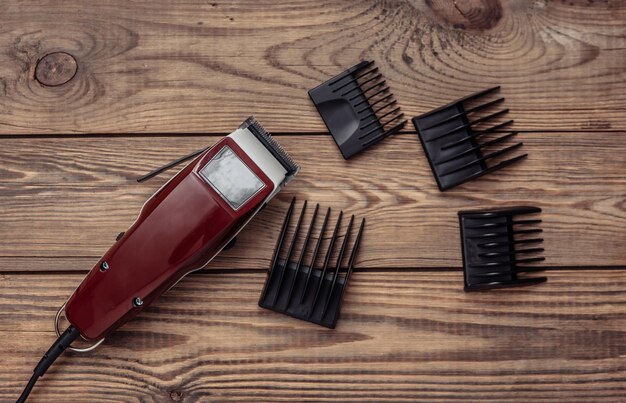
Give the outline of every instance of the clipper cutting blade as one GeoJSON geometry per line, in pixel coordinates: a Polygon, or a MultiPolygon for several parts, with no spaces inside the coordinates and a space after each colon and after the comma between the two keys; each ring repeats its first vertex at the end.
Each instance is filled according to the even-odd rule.
{"type": "Polygon", "coordinates": [[[483,112],[504,101],[503,97],[480,104],[467,107],[470,102],[499,90],[498,86],[471,95],[412,119],[440,190],[445,190],[465,182],[508,166],[526,157],[525,153],[506,160],[502,160],[491,166],[491,162],[522,146],[522,141],[494,151],[492,147],[501,144],[517,135],[517,132],[509,132],[501,136],[478,142],[486,135],[497,132],[511,124],[514,120],[508,120],[486,128],[476,129],[476,126],[484,124],[505,114],[510,110],[504,109],[478,117],[474,116],[478,113],[483,112]],[[482,154],[486,148],[491,149],[489,153],[482,154]],[[467,116],[472,114],[472,120],[467,116]]]}
{"type": "Polygon", "coordinates": [[[297,253],[296,245],[303,234],[303,220],[308,206],[305,200],[288,247],[285,241],[297,199],[293,198],[284,220],[278,239],[272,262],[259,302],[259,306],[330,328],[335,328],[342,302],[353,267],[365,223],[363,218],[355,237],[353,233],[354,216],[351,217],[342,241],[338,241],[343,212],[339,213],[323,259],[321,268],[314,268],[316,263],[330,218],[331,210],[327,209],[313,248],[309,248],[318,219],[319,204],[316,205],[306,232],[301,250],[297,253]],[[347,255],[347,265],[342,276],[341,265],[347,255]],[[331,257],[336,253],[336,263],[331,267],[331,257]],[[353,237],[352,246],[348,256],[348,243],[353,237]],[[339,250],[335,250],[338,243],[342,243],[339,250]],[[310,258],[304,258],[310,250],[310,258]]]}
{"type": "Polygon", "coordinates": [[[347,159],[389,136],[401,130],[406,122],[404,116],[378,68],[374,66],[374,61],[363,61],[309,91],[309,95],[312,100],[345,159],[347,159]]]}
{"type": "Polygon", "coordinates": [[[535,214],[542,212],[540,208],[523,206],[494,210],[462,211],[458,213],[461,233],[465,287],[465,291],[472,291],[537,284],[546,281],[547,277],[518,277],[520,273],[545,270],[540,267],[527,266],[527,264],[544,261],[545,257],[536,256],[544,251],[543,247],[535,247],[544,240],[536,235],[543,231],[534,225],[541,223],[541,219],[518,219],[519,215],[535,214]]]}
{"type": "Polygon", "coordinates": [[[258,121],[253,116],[249,116],[240,126],[241,129],[248,129],[256,137],[287,171],[287,176],[293,176],[298,172],[300,168],[286,152],[279,143],[275,141],[272,137],[258,121]]]}

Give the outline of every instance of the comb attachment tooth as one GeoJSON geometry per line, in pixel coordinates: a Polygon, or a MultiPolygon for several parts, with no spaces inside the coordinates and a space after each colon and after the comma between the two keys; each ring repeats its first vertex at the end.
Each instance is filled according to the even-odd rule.
{"type": "Polygon", "coordinates": [[[312,218],[303,244],[301,253],[296,265],[295,269],[295,273],[292,279],[289,290],[287,300],[287,305],[291,304],[291,299],[293,294],[293,290],[303,262],[304,258],[312,233],[312,232],[318,212],[319,208],[319,204],[316,204],[312,218]]]}
{"type": "Polygon", "coordinates": [[[529,254],[543,252],[545,248],[529,248],[527,249],[521,249],[511,252],[506,251],[504,252],[485,252],[477,254],[480,257],[489,258],[503,256],[517,256],[521,254],[529,254]]]}
{"type": "MultiPolygon", "coordinates": [[[[400,111],[400,107],[398,107],[394,109],[385,113],[381,116],[379,118],[381,119],[393,114],[393,115],[397,115],[400,111]]],[[[361,129],[365,129],[373,124],[377,124],[377,128],[383,125],[380,121],[381,120],[376,119],[363,126],[361,126],[361,129]]],[[[362,136],[360,137],[363,138],[367,136],[370,132],[369,132],[362,136]]]]}
{"type": "Polygon", "coordinates": [[[286,238],[295,206],[295,199],[293,199],[283,222],[272,260],[272,264],[259,300],[259,306],[334,329],[337,321],[349,278],[352,272],[365,223],[362,219],[358,232],[353,239],[354,214],[350,218],[340,243],[343,212],[339,212],[330,237],[327,237],[326,230],[329,225],[331,210],[328,208],[318,233],[316,227],[319,204],[314,208],[301,249],[297,251],[297,245],[306,224],[303,224],[306,213],[307,202],[305,201],[298,218],[290,242],[286,246],[286,238]],[[314,267],[324,239],[328,240],[321,269],[314,267]],[[312,242],[313,234],[318,234],[308,265],[304,264],[309,247],[312,242]],[[349,251],[350,255],[346,269],[342,271],[342,265],[349,251]],[[336,255],[336,260],[331,268],[332,257],[336,255]]]}
{"type": "Polygon", "coordinates": [[[372,105],[368,101],[373,98],[378,94],[388,92],[390,88],[386,85],[386,81],[382,81],[371,86],[365,90],[360,93],[358,93],[349,99],[350,102],[354,102],[353,105],[356,109],[356,107],[366,103],[366,110],[370,110],[372,105]],[[373,94],[367,95],[365,93],[373,90],[377,90],[373,94]],[[360,99],[363,98],[363,101],[355,102],[360,99]]]}
{"type": "Polygon", "coordinates": [[[348,264],[345,280],[341,290],[340,303],[343,301],[344,296],[347,285],[353,269],[354,264],[360,243],[361,238],[362,234],[365,224],[365,219],[362,219],[360,226],[353,245],[352,250],[348,264]]]}
{"type": "Polygon", "coordinates": [[[365,142],[366,147],[367,146],[384,138],[394,134],[400,131],[403,127],[407,120],[403,120],[403,121],[392,128],[383,133],[382,133],[371,139],[365,142]]]}
{"type": "Polygon", "coordinates": [[[542,228],[532,228],[541,223],[542,219],[534,218],[519,218],[520,215],[535,214],[542,212],[540,208],[525,206],[492,210],[463,211],[459,212],[459,219],[462,242],[465,288],[468,291],[536,284],[548,280],[544,277],[529,278],[519,276],[520,273],[545,270],[541,267],[527,265],[544,261],[545,257],[537,256],[545,249],[534,245],[542,243],[543,239],[527,237],[531,234],[542,233],[542,228]],[[519,245],[532,245],[525,247],[519,245]]]}
{"type": "Polygon", "coordinates": [[[466,150],[454,155],[449,156],[446,158],[438,160],[434,163],[437,165],[440,165],[457,159],[462,157],[473,153],[484,148],[494,145],[511,138],[517,134],[517,132],[513,132],[508,134],[486,142],[471,147],[466,150]]]}
{"type": "MultiPolygon", "coordinates": [[[[376,101],[368,105],[373,108],[376,105],[382,102],[388,101],[390,102],[383,105],[385,106],[380,107],[373,112],[361,118],[362,120],[367,117],[371,116],[385,108],[391,104],[395,104],[397,102],[393,98],[393,94],[387,94],[376,101]]],[[[368,111],[370,108],[365,107],[357,111],[358,114],[368,111]]],[[[384,92],[388,90],[386,87],[385,89],[378,91],[374,96],[378,95],[380,93],[384,92]]]]}
{"type": "Polygon", "coordinates": [[[446,176],[464,170],[464,169],[480,163],[483,163],[488,160],[502,155],[517,148],[521,147],[524,143],[518,143],[511,146],[505,148],[477,158],[469,161],[458,167],[444,171],[445,172],[440,173],[440,176],[446,176]]]}
{"type": "Polygon", "coordinates": [[[513,123],[513,120],[509,120],[493,126],[487,129],[482,130],[478,131],[474,131],[472,134],[449,143],[445,143],[441,146],[441,150],[445,151],[446,150],[452,148],[469,141],[478,139],[481,136],[491,133],[496,132],[501,129],[513,123]]]}
{"type": "MultiPolygon", "coordinates": [[[[492,228],[498,228],[505,227],[510,223],[487,222],[489,223],[483,223],[468,227],[469,229],[492,228]]],[[[533,220],[513,220],[510,224],[515,225],[521,225],[538,224],[543,221],[539,219],[535,219],[533,220]]]]}
{"type": "MultiPolygon", "coordinates": [[[[342,97],[346,97],[345,96],[356,91],[366,92],[371,90],[371,89],[386,85],[386,81],[384,80],[380,82],[375,82],[382,78],[382,74],[378,74],[368,78],[360,83],[360,87],[356,87],[352,89],[341,94],[342,97]],[[369,88],[364,90],[360,88],[366,84],[370,84],[369,88]]],[[[360,97],[362,94],[357,94],[348,99],[354,100],[360,97]]]]}
{"type": "MultiPolygon", "coordinates": [[[[372,129],[363,134],[359,139],[364,139],[383,128],[383,126],[387,125],[396,120],[403,118],[404,114],[400,113],[388,120],[384,123],[377,121],[375,127],[372,129]]],[[[402,119],[402,121],[397,125],[399,125],[403,126],[406,122],[406,120],[402,119]]],[[[397,109],[392,112],[396,112],[398,108],[395,108],[397,109]]],[[[379,135],[383,134],[385,133],[379,133],[379,135]]],[[[389,129],[392,130],[394,129],[389,129]]]]}
{"type": "MultiPolygon", "coordinates": [[[[369,101],[369,99],[373,96],[369,95],[369,97],[366,93],[376,89],[376,90],[385,91],[389,90],[389,88],[386,84],[386,80],[383,80],[377,83],[372,83],[368,88],[364,89],[362,89],[362,93],[365,94],[365,98],[369,101]]],[[[356,95],[350,98],[351,102],[355,100],[361,96],[362,95],[356,95]]],[[[369,83],[373,80],[369,80],[360,84],[362,85],[362,86],[367,83],[369,83]]],[[[382,75],[378,75],[375,79],[378,79],[382,77],[382,75]]]]}
{"type": "Polygon", "coordinates": [[[275,248],[272,259],[270,268],[268,274],[268,279],[264,288],[263,293],[265,293],[267,285],[269,284],[274,277],[275,273],[275,269],[278,264],[280,254],[282,247],[289,225],[293,211],[296,201],[296,197],[293,197],[282,224],[278,239],[275,248]]]}
{"type": "MultiPolygon", "coordinates": [[[[387,108],[396,104],[397,102],[396,100],[392,99],[391,101],[379,107],[373,111],[366,115],[361,118],[361,121],[365,121],[367,119],[371,117],[376,117],[376,114],[387,108]]],[[[389,96],[385,96],[387,97],[381,98],[377,103],[388,98],[389,98],[389,96]]],[[[372,106],[374,105],[373,103],[372,106]]]]}
{"type": "Polygon", "coordinates": [[[328,247],[324,261],[320,278],[315,294],[311,308],[308,313],[307,317],[310,318],[314,311],[317,304],[321,289],[323,284],[326,277],[326,274],[335,242],[336,240],[338,231],[341,224],[341,220],[343,215],[343,211],[341,211],[332,234],[328,247]]]}
{"type": "Polygon", "coordinates": [[[357,80],[374,73],[378,73],[379,72],[379,68],[378,67],[374,67],[374,68],[364,71],[366,72],[360,73],[355,75],[355,79],[357,79],[357,80]]]}
{"type": "Polygon", "coordinates": [[[542,211],[540,208],[529,206],[520,206],[518,207],[509,207],[500,209],[488,210],[481,210],[464,212],[464,215],[471,218],[480,218],[503,217],[508,217],[512,215],[516,215],[538,213],[542,211]]]}
{"type": "Polygon", "coordinates": [[[406,121],[383,75],[373,61],[359,63],[309,91],[309,95],[314,104],[345,159],[349,158],[402,129],[406,121]]]}
{"type": "Polygon", "coordinates": [[[339,84],[346,79],[350,80],[354,78],[353,74],[359,74],[363,70],[372,65],[375,61],[363,61],[342,73],[338,75],[333,79],[330,80],[325,83],[330,87],[334,87],[339,84]]]}
{"type": "MultiPolygon", "coordinates": [[[[340,249],[338,254],[337,261],[331,285],[331,290],[334,290],[337,279],[347,244],[352,228],[354,220],[354,215],[352,215],[347,229],[340,249]]],[[[322,316],[326,314],[329,303],[333,293],[329,293],[327,297],[323,307],[322,316]]]]}
{"type": "Polygon", "coordinates": [[[507,231],[493,232],[488,232],[482,233],[475,235],[470,236],[471,239],[491,238],[504,236],[510,233],[514,234],[513,235],[537,233],[540,233],[544,230],[540,229],[526,229],[524,230],[507,231]]]}
{"type": "Polygon", "coordinates": [[[305,201],[303,205],[301,213],[298,219],[296,227],[294,231],[290,245],[288,249],[287,255],[282,265],[280,265],[278,285],[278,290],[274,296],[271,304],[275,306],[277,298],[280,293],[281,288],[283,284],[284,276],[288,263],[291,259],[292,253],[293,253],[298,235],[306,209],[307,205],[307,201],[305,201]]]}
{"type": "Polygon", "coordinates": [[[455,119],[459,118],[467,114],[480,111],[502,102],[506,99],[502,97],[495,100],[491,101],[485,103],[466,110],[450,116],[440,121],[432,123],[432,125],[427,127],[423,128],[424,131],[451,121],[455,119]]]}
{"type": "Polygon", "coordinates": [[[318,240],[317,240],[315,248],[312,255],[310,265],[310,269],[307,275],[304,286],[304,290],[301,295],[299,303],[302,304],[309,288],[310,281],[313,270],[317,257],[323,238],[324,233],[327,226],[331,210],[329,207],[326,213],[322,227],[318,236],[318,240]]]}
{"type": "MultiPolygon", "coordinates": [[[[536,258],[514,259],[510,259],[502,261],[495,261],[486,263],[476,264],[469,265],[474,268],[488,268],[508,266],[514,264],[525,263],[529,263],[542,261],[546,259],[542,257],[538,257],[536,258]]],[[[471,274],[474,275],[475,273],[471,274]]]]}
{"type": "Polygon", "coordinates": [[[497,247],[510,244],[522,244],[541,243],[543,242],[543,238],[532,238],[534,239],[529,239],[515,240],[511,242],[508,241],[504,242],[497,242],[479,243],[478,246],[482,248],[490,248],[497,247]]]}
{"type": "Polygon", "coordinates": [[[385,87],[379,88],[373,93],[369,95],[361,101],[354,104],[355,107],[365,104],[365,106],[357,111],[358,114],[368,111],[372,107],[377,103],[383,101],[381,100],[392,98],[393,94],[390,93],[386,95],[381,99],[370,104],[368,101],[378,96],[388,92],[390,87],[386,86],[383,86],[385,87]]]}
{"type": "Polygon", "coordinates": [[[504,97],[479,102],[478,99],[490,95],[499,90],[498,86],[465,97],[412,119],[440,190],[446,190],[468,181],[509,166],[525,158],[526,154],[507,157],[523,143],[507,144],[519,133],[510,132],[491,138],[484,137],[491,133],[498,133],[514,121],[496,122],[510,111],[507,107],[496,111],[490,111],[505,101],[504,97]],[[491,151],[486,153],[487,148],[491,151]]]}
{"type": "MultiPolygon", "coordinates": [[[[352,77],[351,75],[349,80],[338,87],[333,88],[333,92],[336,92],[346,87],[352,83],[353,83],[367,75],[378,72],[378,68],[374,68],[363,73],[355,74],[352,77]]],[[[344,95],[346,94],[342,94],[342,96],[344,95]]]]}
{"type": "MultiPolygon", "coordinates": [[[[438,140],[442,138],[458,131],[462,129],[467,128],[497,117],[509,112],[509,109],[505,109],[480,118],[473,121],[469,121],[451,129],[446,130],[445,132],[437,135],[437,136],[429,138],[427,142],[438,140]]],[[[462,113],[463,117],[466,113],[462,113]]]]}

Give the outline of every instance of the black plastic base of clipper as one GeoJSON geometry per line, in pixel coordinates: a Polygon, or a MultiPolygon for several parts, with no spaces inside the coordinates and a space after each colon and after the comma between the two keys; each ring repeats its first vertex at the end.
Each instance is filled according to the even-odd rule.
{"type": "MultiPolygon", "coordinates": [[[[295,263],[291,261],[284,271],[282,285],[279,276],[271,276],[268,280],[265,293],[260,297],[259,306],[303,320],[308,321],[329,328],[335,328],[339,314],[345,280],[345,276],[337,279],[334,288],[332,273],[328,273],[323,280],[324,282],[320,288],[321,270],[314,269],[310,276],[308,288],[306,283],[310,267],[301,267],[298,271],[295,263]],[[292,291],[281,289],[287,287],[293,283],[292,291]],[[318,303],[315,303],[316,297],[316,291],[319,287],[320,292],[317,297],[318,303]],[[332,296],[328,299],[330,292],[332,296]]],[[[282,270],[285,261],[278,263],[273,269],[277,271],[282,270]]]]}
{"type": "Polygon", "coordinates": [[[539,271],[544,268],[531,266],[527,264],[544,261],[545,257],[536,256],[545,250],[536,245],[542,243],[543,239],[536,236],[543,231],[535,226],[542,221],[538,219],[516,219],[520,215],[539,213],[541,209],[533,207],[515,207],[506,209],[463,211],[458,213],[461,233],[463,264],[464,268],[464,291],[478,291],[499,288],[517,287],[537,284],[547,281],[547,277],[520,277],[520,273],[539,271]]]}
{"type": "Polygon", "coordinates": [[[373,66],[374,61],[363,61],[309,91],[309,95],[311,99],[340,150],[346,160],[387,137],[399,131],[404,127],[406,120],[384,79],[378,68],[373,66]]]}
{"type": "Polygon", "coordinates": [[[227,243],[223,249],[225,251],[232,249],[235,245],[237,241],[237,239],[238,238],[234,237],[227,243]]]}
{"type": "Polygon", "coordinates": [[[487,122],[507,113],[509,109],[503,109],[478,118],[471,119],[468,115],[486,110],[504,101],[504,97],[467,108],[465,104],[469,102],[499,90],[498,86],[476,93],[412,119],[440,191],[446,190],[463,183],[508,166],[526,157],[526,153],[491,165],[487,163],[491,160],[498,158],[522,146],[521,142],[484,154],[485,148],[498,145],[514,137],[517,133],[511,132],[487,141],[478,141],[485,135],[499,132],[514,121],[510,120],[490,127],[477,130],[476,126],[487,122]]]}

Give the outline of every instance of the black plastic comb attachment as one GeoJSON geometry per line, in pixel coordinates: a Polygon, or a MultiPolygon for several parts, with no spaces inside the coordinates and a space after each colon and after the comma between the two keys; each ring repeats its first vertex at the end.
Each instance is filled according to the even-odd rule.
{"type": "Polygon", "coordinates": [[[363,61],[320,85],[309,91],[309,95],[312,100],[345,159],[347,159],[389,136],[399,131],[404,127],[406,120],[384,79],[378,68],[374,66],[374,61],[363,61]]]}
{"type": "Polygon", "coordinates": [[[462,211],[458,213],[460,223],[464,270],[465,290],[470,291],[536,284],[546,281],[547,277],[519,277],[520,273],[544,270],[540,267],[527,266],[527,264],[542,261],[546,259],[537,255],[545,250],[537,245],[543,242],[543,238],[537,238],[536,234],[543,232],[540,228],[533,228],[542,221],[539,219],[518,219],[520,215],[540,213],[541,209],[534,207],[513,207],[496,210],[462,211]]]}
{"type": "Polygon", "coordinates": [[[288,210],[279,235],[271,266],[259,302],[260,307],[269,309],[330,328],[334,328],[336,324],[345,292],[353,267],[365,223],[363,218],[357,231],[354,235],[354,216],[351,217],[344,234],[340,234],[343,212],[340,212],[335,225],[329,225],[330,208],[327,209],[323,219],[319,220],[319,203],[315,208],[305,231],[303,221],[308,206],[305,200],[288,245],[286,239],[295,207],[295,197],[288,210]],[[321,254],[320,247],[329,227],[333,227],[324,255],[321,268],[316,268],[315,264],[321,254]],[[304,240],[298,252],[296,247],[303,236],[304,240]],[[342,271],[342,263],[347,260],[347,267],[342,271]],[[310,257],[305,258],[306,253],[310,251],[310,257]],[[311,242],[313,238],[317,238],[316,242],[311,242]]]}
{"type": "Polygon", "coordinates": [[[488,134],[497,132],[514,122],[510,120],[485,128],[476,129],[478,125],[484,125],[508,113],[508,109],[491,110],[497,105],[503,102],[505,98],[499,98],[475,105],[469,103],[499,90],[498,86],[471,95],[412,119],[440,190],[445,190],[478,177],[505,167],[525,158],[528,154],[523,154],[492,164],[491,162],[522,146],[521,142],[504,146],[506,142],[516,136],[518,132],[510,132],[488,140],[482,141],[488,134]],[[492,151],[494,146],[500,147],[497,151],[483,152],[489,147],[492,151]]]}

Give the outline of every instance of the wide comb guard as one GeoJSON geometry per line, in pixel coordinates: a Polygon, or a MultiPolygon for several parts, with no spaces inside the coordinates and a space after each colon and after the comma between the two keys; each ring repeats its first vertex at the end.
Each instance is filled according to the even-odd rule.
{"type": "Polygon", "coordinates": [[[389,136],[399,131],[404,127],[406,120],[384,79],[378,68],[374,66],[374,61],[363,61],[309,91],[309,95],[345,159],[347,159],[389,136]]]}
{"type": "Polygon", "coordinates": [[[320,253],[320,248],[328,226],[331,212],[329,207],[326,212],[313,247],[309,247],[313,237],[314,228],[318,219],[319,203],[315,208],[300,251],[296,252],[296,245],[303,234],[303,220],[308,205],[305,201],[288,246],[285,241],[297,199],[293,198],[282,225],[265,285],[259,300],[259,306],[330,328],[335,327],[349,279],[352,272],[365,223],[364,218],[353,241],[344,275],[340,275],[342,261],[348,256],[348,244],[353,232],[354,216],[351,217],[342,241],[339,243],[339,233],[343,212],[339,213],[322,262],[322,269],[314,267],[320,253]],[[331,257],[336,253],[336,263],[330,267],[331,257]],[[304,259],[309,249],[311,253],[310,258],[304,259]],[[336,252],[336,246],[340,243],[340,248],[336,252]],[[280,257],[284,252],[285,258],[280,257]]]}
{"type": "Polygon", "coordinates": [[[412,119],[440,190],[445,190],[481,176],[501,169],[525,158],[528,154],[523,154],[504,160],[500,158],[521,147],[523,143],[519,142],[494,151],[492,147],[501,144],[517,135],[517,132],[509,132],[501,136],[482,141],[483,136],[492,133],[496,133],[511,124],[514,120],[509,120],[484,128],[483,125],[506,114],[509,110],[505,108],[494,112],[488,111],[493,107],[503,102],[503,97],[467,107],[469,103],[499,90],[499,85],[460,99],[449,104],[412,119]],[[488,110],[486,115],[476,117],[477,113],[483,113],[488,110]],[[487,148],[491,149],[489,153],[482,153],[487,148]],[[491,162],[499,159],[498,163],[492,164],[491,162]],[[475,127],[481,125],[480,130],[475,127]]]}
{"type": "Polygon", "coordinates": [[[537,284],[546,281],[547,277],[519,277],[520,273],[544,270],[540,267],[527,266],[527,264],[544,261],[545,257],[536,256],[545,250],[541,247],[535,247],[544,241],[537,236],[543,231],[535,225],[541,223],[541,219],[518,219],[519,215],[535,214],[541,212],[540,208],[523,206],[494,210],[462,211],[458,213],[461,233],[465,284],[465,290],[469,291],[537,284]]]}

